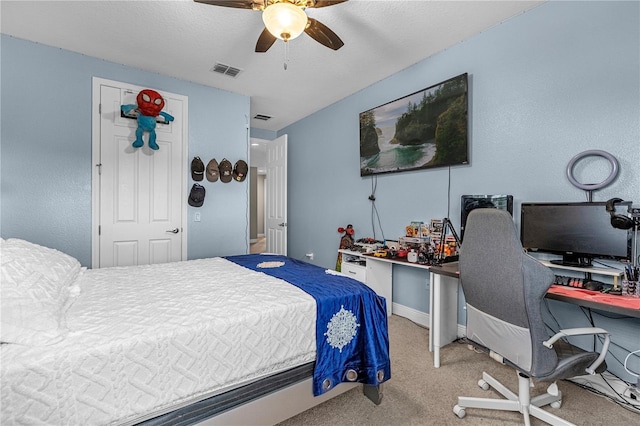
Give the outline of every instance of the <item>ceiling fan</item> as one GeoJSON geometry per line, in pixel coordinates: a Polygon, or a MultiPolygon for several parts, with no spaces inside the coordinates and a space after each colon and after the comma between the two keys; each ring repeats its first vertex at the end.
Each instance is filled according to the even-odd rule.
{"type": "Polygon", "coordinates": [[[286,42],[297,37],[304,32],[321,44],[334,50],[340,49],[345,43],[328,27],[315,19],[308,17],[304,11],[307,8],[317,8],[335,5],[348,0],[194,0],[195,2],[217,6],[257,10],[261,11],[265,28],[260,35],[257,41],[255,52],[266,52],[278,38],[286,42]]]}

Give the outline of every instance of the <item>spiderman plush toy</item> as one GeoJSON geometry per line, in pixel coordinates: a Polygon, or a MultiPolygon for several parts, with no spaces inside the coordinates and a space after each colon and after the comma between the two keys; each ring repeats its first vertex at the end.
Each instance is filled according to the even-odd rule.
{"type": "Polygon", "coordinates": [[[136,100],[138,105],[121,105],[122,112],[126,115],[137,114],[137,120],[138,126],[136,130],[136,139],[131,146],[138,148],[144,145],[142,137],[145,131],[149,133],[149,137],[148,146],[154,150],[160,149],[156,142],[156,134],[155,130],[156,124],[156,117],[162,116],[167,124],[175,119],[174,117],[167,113],[161,111],[165,105],[165,101],[159,93],[150,89],[144,89],[138,93],[136,100]]]}

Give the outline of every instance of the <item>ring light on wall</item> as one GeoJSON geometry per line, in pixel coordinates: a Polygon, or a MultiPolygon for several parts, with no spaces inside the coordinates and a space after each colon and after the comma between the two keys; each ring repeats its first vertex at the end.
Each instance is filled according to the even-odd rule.
{"type": "Polygon", "coordinates": [[[609,185],[617,176],[619,170],[619,166],[616,158],[608,152],[601,150],[587,150],[576,155],[570,160],[567,166],[566,172],[568,180],[577,188],[592,192],[591,191],[603,188],[609,185]],[[600,183],[586,184],[577,181],[573,175],[573,169],[576,163],[589,156],[599,156],[608,160],[610,164],[611,168],[609,176],[600,183]]]}

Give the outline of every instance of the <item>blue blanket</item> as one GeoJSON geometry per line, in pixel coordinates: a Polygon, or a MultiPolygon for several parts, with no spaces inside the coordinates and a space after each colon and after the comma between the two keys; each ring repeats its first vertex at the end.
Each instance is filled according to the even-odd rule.
{"type": "Polygon", "coordinates": [[[316,336],[317,355],[313,380],[313,391],[315,396],[321,395],[342,382],[354,381],[376,386],[390,378],[389,344],[386,305],[385,299],[377,294],[363,283],[345,276],[329,274],[322,268],[284,255],[250,255],[228,256],[226,259],[242,266],[283,280],[303,290],[315,298],[317,307],[316,336]],[[282,266],[265,268],[257,266],[264,262],[284,262],[282,266]]]}

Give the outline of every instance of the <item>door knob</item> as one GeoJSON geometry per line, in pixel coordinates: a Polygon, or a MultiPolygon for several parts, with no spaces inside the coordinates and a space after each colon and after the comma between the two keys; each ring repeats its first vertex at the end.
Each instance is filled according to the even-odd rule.
{"type": "Polygon", "coordinates": [[[278,226],[283,227],[287,226],[285,225],[287,224],[283,222],[283,223],[278,224],[278,226]]]}
{"type": "Polygon", "coordinates": [[[167,230],[166,232],[175,234],[179,233],[179,228],[176,228],[172,230],[167,230]]]}

